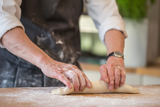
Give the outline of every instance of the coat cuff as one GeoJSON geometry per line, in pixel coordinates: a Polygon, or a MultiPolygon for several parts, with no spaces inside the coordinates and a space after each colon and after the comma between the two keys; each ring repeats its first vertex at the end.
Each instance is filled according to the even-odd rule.
{"type": "Polygon", "coordinates": [[[102,25],[101,24],[98,31],[100,40],[105,44],[105,42],[104,41],[106,32],[112,29],[115,29],[121,31],[124,35],[126,39],[128,36],[126,32],[124,23],[122,19],[120,18],[122,17],[110,17],[110,18],[104,21],[102,25]]]}
{"type": "Polygon", "coordinates": [[[2,36],[8,31],[14,28],[19,26],[20,28],[21,26],[24,31],[24,26],[22,24],[15,16],[11,15],[3,15],[5,16],[1,16],[0,19],[0,46],[1,48],[5,48],[1,41],[2,36]]]}

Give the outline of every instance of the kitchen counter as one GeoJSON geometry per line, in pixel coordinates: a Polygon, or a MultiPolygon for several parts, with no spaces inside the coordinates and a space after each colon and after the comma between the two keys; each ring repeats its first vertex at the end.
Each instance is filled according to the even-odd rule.
{"type": "Polygon", "coordinates": [[[138,94],[117,94],[113,93],[107,94],[83,94],[63,95],[55,95],[51,94],[52,89],[54,89],[57,87],[46,87],[26,88],[0,88],[0,107],[97,107],[116,106],[120,106],[127,107],[125,106],[134,107],[132,106],[143,107],[160,106],[160,85],[150,85],[146,86],[133,86],[137,88],[138,88],[140,93],[138,94]]]}

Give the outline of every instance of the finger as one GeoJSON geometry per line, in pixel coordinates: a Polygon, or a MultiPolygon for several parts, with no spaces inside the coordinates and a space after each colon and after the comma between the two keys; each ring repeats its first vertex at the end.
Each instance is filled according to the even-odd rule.
{"type": "Polygon", "coordinates": [[[80,81],[80,91],[82,91],[85,87],[86,86],[90,88],[91,88],[91,84],[89,80],[85,74],[81,71],[78,69],[77,69],[74,71],[78,74],[80,81]],[[87,78],[87,79],[86,80],[86,78],[87,78]]]}
{"type": "Polygon", "coordinates": [[[73,82],[74,88],[74,89],[77,93],[79,90],[80,84],[79,79],[77,74],[75,74],[75,76],[74,74],[72,78],[71,78],[73,82]]]}
{"type": "Polygon", "coordinates": [[[114,88],[114,65],[112,64],[108,64],[107,67],[109,79],[109,85],[108,83],[109,89],[111,92],[114,88]]]}
{"type": "Polygon", "coordinates": [[[85,74],[80,70],[76,67],[78,66],[73,66],[72,70],[76,72],[79,77],[80,85],[80,91],[81,91],[87,86],[89,88],[91,88],[91,84],[89,80],[85,74]],[[86,78],[87,78],[87,79],[86,80],[86,78]]]}
{"type": "Polygon", "coordinates": [[[121,81],[120,80],[120,70],[119,69],[115,69],[115,88],[116,90],[119,86],[121,81]]]}
{"type": "MultiPolygon", "coordinates": [[[[67,80],[68,81],[69,81],[70,85],[71,84],[69,80],[68,80],[65,75],[62,74],[62,70],[59,68],[51,68],[53,67],[52,65],[50,69],[52,70],[47,70],[51,72],[46,72],[50,75],[45,75],[52,78],[55,78],[61,81],[62,82],[67,86],[66,84],[68,84],[67,80]],[[65,81],[66,79],[66,82],[65,81]],[[65,83],[64,83],[64,82],[65,82],[65,83]]],[[[68,86],[68,88],[69,88],[69,87],[68,86]]]]}
{"type": "Polygon", "coordinates": [[[124,69],[120,71],[122,72],[120,73],[121,75],[120,87],[122,87],[125,82],[126,76],[125,70],[124,69]]]}
{"type": "Polygon", "coordinates": [[[88,88],[92,88],[91,82],[90,81],[86,75],[81,71],[79,69],[74,71],[78,74],[79,74],[80,82],[81,86],[80,84],[80,90],[82,91],[85,87],[86,85],[88,88]],[[85,83],[83,82],[85,79],[85,83]],[[84,79],[83,80],[83,78],[84,78],[84,79]]]}
{"type": "Polygon", "coordinates": [[[68,88],[72,89],[72,87],[71,82],[64,76],[66,75],[60,74],[59,74],[57,79],[64,83],[68,88]]]}
{"type": "Polygon", "coordinates": [[[66,75],[66,77],[67,77],[72,81],[74,86],[74,89],[77,93],[79,90],[79,85],[80,85],[78,76],[74,71],[70,70],[69,70],[65,72],[64,71],[64,75],[66,75]]]}
{"type": "MultiPolygon", "coordinates": [[[[77,74],[79,75],[80,83],[80,91],[84,91],[82,90],[84,89],[86,85],[86,81],[84,77],[83,73],[79,73],[81,74],[77,74]]],[[[80,70],[80,72],[81,72],[81,71],[80,70]]]]}
{"type": "Polygon", "coordinates": [[[107,84],[109,81],[109,80],[106,67],[104,66],[106,65],[102,65],[100,68],[101,80],[105,81],[107,84]]]}
{"type": "Polygon", "coordinates": [[[91,89],[92,87],[92,85],[90,81],[86,75],[85,79],[87,84],[87,87],[91,89]]]}

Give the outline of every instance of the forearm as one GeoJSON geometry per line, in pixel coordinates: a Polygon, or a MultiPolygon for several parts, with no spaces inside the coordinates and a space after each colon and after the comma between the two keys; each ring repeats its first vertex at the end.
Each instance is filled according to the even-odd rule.
{"type": "MultiPolygon", "coordinates": [[[[102,80],[104,80],[107,84],[108,82],[108,86],[110,90],[117,89],[117,88],[122,86],[123,85],[125,81],[126,75],[125,76],[124,62],[123,58],[114,57],[113,55],[113,57],[109,57],[107,60],[106,64],[105,64],[100,67],[101,79],[102,80]]],[[[118,51],[122,53],[123,53],[124,47],[124,37],[123,33],[117,30],[109,30],[105,35],[105,43],[107,50],[107,54],[110,54],[111,52],[118,51]]]]}
{"type": "Polygon", "coordinates": [[[31,41],[25,33],[20,27],[17,27],[7,32],[2,38],[2,42],[3,44],[7,49],[8,50],[15,55],[20,57],[35,65],[40,68],[44,65],[43,63],[47,64],[51,58],[46,54],[31,41]]]}
{"type": "Polygon", "coordinates": [[[72,88],[71,83],[71,81],[74,85],[75,89],[75,91],[83,90],[86,86],[89,88],[91,88],[91,84],[89,80],[84,73],[81,72],[76,66],[69,64],[62,63],[54,60],[51,58],[39,48],[31,41],[22,29],[17,27],[9,31],[4,35],[3,34],[2,41],[3,45],[12,53],[17,56],[18,56],[30,62],[40,68],[45,75],[49,77],[58,79],[66,85],[67,87],[72,88]]]}
{"type": "Polygon", "coordinates": [[[124,49],[124,42],[125,44],[124,39],[125,39],[123,33],[120,31],[116,30],[112,29],[114,30],[109,30],[105,35],[105,43],[107,50],[107,54],[109,54],[114,51],[118,51],[122,53],[123,53],[124,49]]]}

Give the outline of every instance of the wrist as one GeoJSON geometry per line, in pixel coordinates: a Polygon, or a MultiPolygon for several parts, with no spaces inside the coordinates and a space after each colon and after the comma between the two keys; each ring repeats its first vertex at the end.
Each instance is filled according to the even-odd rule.
{"type": "Polygon", "coordinates": [[[50,63],[54,61],[52,61],[53,59],[48,56],[48,55],[44,53],[44,54],[39,55],[37,61],[37,68],[38,66],[41,70],[46,68],[52,64],[50,63]]]}
{"type": "Polygon", "coordinates": [[[120,58],[112,56],[111,57],[110,56],[106,62],[106,64],[115,64],[117,66],[124,67],[124,59],[122,58],[120,58]]]}
{"type": "Polygon", "coordinates": [[[107,61],[110,57],[114,57],[124,59],[124,57],[123,53],[122,53],[119,51],[114,51],[110,53],[107,55],[107,61]]]}

